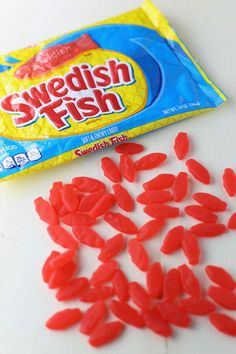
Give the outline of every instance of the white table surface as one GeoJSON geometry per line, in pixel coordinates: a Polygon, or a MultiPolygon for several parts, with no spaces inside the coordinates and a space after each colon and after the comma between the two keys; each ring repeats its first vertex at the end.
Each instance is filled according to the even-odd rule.
{"type": "MultiPolygon", "coordinates": [[[[79,334],[76,328],[60,333],[47,331],[44,326],[44,321],[57,310],[64,308],[62,304],[58,304],[41,279],[40,269],[44,260],[54,246],[46,234],[46,227],[38,219],[34,212],[33,201],[39,195],[46,196],[52,182],[56,180],[68,181],[77,174],[103,177],[99,171],[100,158],[105,155],[114,155],[110,149],[56,168],[13,180],[0,185],[0,354],[88,354],[97,352],[87,344],[87,338],[79,334]]],[[[147,151],[171,151],[171,144],[178,131],[187,131],[193,140],[192,155],[204,162],[216,177],[210,189],[200,186],[191,190],[209,190],[223,197],[223,190],[219,186],[221,173],[226,166],[236,167],[236,75],[235,64],[236,4],[235,0],[155,0],[156,5],[165,12],[171,23],[210,76],[231,99],[219,109],[162,129],[137,139],[146,146],[147,151]]],[[[141,3],[137,0],[66,0],[21,0],[5,1],[1,0],[0,39],[0,51],[4,53],[99,20],[106,18],[137,7],[141,3]]],[[[222,335],[213,328],[205,318],[193,318],[193,328],[186,330],[175,328],[176,335],[172,339],[166,340],[146,330],[137,330],[129,326],[120,340],[98,351],[104,354],[120,353],[125,354],[210,354],[236,354],[236,339],[222,335]]],[[[225,237],[201,241],[203,252],[201,266],[197,267],[197,273],[207,285],[203,269],[205,264],[218,264],[224,266],[236,276],[236,239],[235,232],[230,232],[225,237]]],[[[164,257],[160,255],[159,249],[161,236],[154,241],[146,243],[154,260],[160,260],[167,269],[184,261],[183,255],[164,257]]],[[[82,274],[90,273],[96,266],[95,257],[96,251],[88,251],[81,256],[82,274]]],[[[130,261],[123,256],[119,259],[128,273],[134,278],[143,281],[144,277],[130,265],[130,261]]],[[[170,161],[161,171],[179,171],[183,166],[170,157],[170,161]]],[[[139,225],[143,222],[139,208],[133,217],[139,225]]],[[[154,175],[154,171],[141,175],[140,183],[154,175]]],[[[140,185],[130,188],[135,195],[140,189],[140,185]]],[[[236,209],[235,199],[230,201],[231,211],[236,209]]],[[[99,229],[107,235],[111,229],[99,229]]],[[[228,214],[221,218],[226,221],[228,214]]],[[[68,306],[76,306],[76,301],[68,306]]]]}

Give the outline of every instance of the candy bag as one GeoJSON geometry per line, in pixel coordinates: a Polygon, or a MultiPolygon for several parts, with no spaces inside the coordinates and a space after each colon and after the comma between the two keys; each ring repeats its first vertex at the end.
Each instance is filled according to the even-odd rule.
{"type": "Polygon", "coordinates": [[[37,44],[0,57],[0,176],[2,180],[54,166],[101,149],[107,146],[125,141],[139,135],[219,106],[226,100],[225,96],[210,80],[193,58],[185,46],[160,12],[149,0],[145,0],[141,7],[137,9],[73,32],[44,41],[37,44]]]}

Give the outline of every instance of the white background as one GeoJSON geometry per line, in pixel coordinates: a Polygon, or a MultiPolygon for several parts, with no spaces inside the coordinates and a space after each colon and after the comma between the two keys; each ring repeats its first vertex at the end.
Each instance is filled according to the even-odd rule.
{"type": "MultiPolygon", "coordinates": [[[[102,176],[100,172],[100,158],[107,154],[115,156],[110,149],[71,163],[4,183],[0,187],[0,354],[86,354],[96,352],[88,346],[86,337],[79,335],[77,327],[62,333],[51,333],[44,328],[44,321],[54,312],[65,307],[53,298],[53,293],[48,290],[41,280],[40,267],[53,246],[46,233],[46,227],[38,219],[34,212],[33,201],[39,195],[46,196],[52,182],[56,180],[69,181],[75,175],[85,175],[102,176]]],[[[137,139],[146,146],[147,151],[170,151],[170,160],[160,171],[178,171],[185,167],[180,163],[176,163],[171,150],[171,144],[178,131],[188,131],[192,140],[192,155],[206,164],[215,177],[212,186],[208,189],[199,185],[198,190],[211,190],[224,198],[220,180],[223,169],[228,166],[236,167],[236,124],[235,101],[236,97],[235,42],[236,27],[235,23],[236,4],[235,0],[155,0],[156,5],[163,11],[186,44],[212,79],[219,85],[229,98],[228,102],[219,109],[162,129],[137,139]]],[[[139,5],[139,0],[85,0],[40,0],[0,1],[1,8],[0,33],[0,52],[4,53],[99,20],[133,9],[139,5]]],[[[129,327],[119,341],[99,351],[104,354],[118,353],[141,354],[147,352],[151,354],[211,354],[236,354],[236,340],[221,334],[214,329],[205,318],[194,319],[192,328],[187,330],[175,329],[175,337],[167,341],[146,330],[139,330],[129,327]]],[[[201,240],[202,253],[202,265],[197,268],[197,274],[206,282],[203,270],[205,264],[218,264],[224,266],[236,276],[236,232],[230,232],[226,236],[210,240],[201,240]]],[[[161,236],[155,240],[146,244],[152,255],[152,260],[160,260],[166,269],[185,261],[181,254],[171,257],[161,257],[159,250],[161,236]]],[[[90,273],[96,266],[95,257],[97,252],[86,249],[86,254],[81,254],[81,274],[90,273]]],[[[143,282],[144,276],[130,265],[130,261],[123,256],[119,259],[124,269],[134,278],[143,282]]],[[[145,218],[138,208],[133,217],[139,226],[144,223],[145,218]]],[[[99,225],[98,229],[106,237],[114,231],[99,225]]],[[[139,182],[145,181],[156,173],[142,173],[139,182]]],[[[141,190],[140,183],[131,187],[133,195],[141,190]]],[[[236,209],[234,198],[230,200],[230,211],[236,209]]],[[[183,221],[186,226],[192,224],[193,220],[183,221]]],[[[229,213],[220,219],[227,220],[229,213]]],[[[77,306],[76,302],[68,306],[77,306]]],[[[191,191],[197,190],[193,185],[191,191]]],[[[178,219],[173,225],[182,221],[178,219]]]]}

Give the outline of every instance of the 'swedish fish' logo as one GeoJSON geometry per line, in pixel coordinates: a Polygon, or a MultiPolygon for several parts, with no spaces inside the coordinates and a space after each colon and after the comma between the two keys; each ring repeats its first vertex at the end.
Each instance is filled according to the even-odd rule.
{"type": "Polygon", "coordinates": [[[130,63],[111,58],[106,61],[105,65],[92,66],[86,63],[72,66],[71,71],[64,76],[60,76],[52,78],[47,81],[31,87],[28,90],[11,94],[3,98],[1,102],[1,109],[10,114],[14,114],[12,118],[13,124],[18,128],[33,124],[39,117],[45,117],[56,130],[62,130],[71,127],[67,120],[69,117],[76,122],[81,122],[89,118],[95,118],[102,115],[125,111],[126,109],[119,94],[115,92],[106,92],[107,89],[125,85],[133,84],[135,80],[132,67],[130,63]]]}

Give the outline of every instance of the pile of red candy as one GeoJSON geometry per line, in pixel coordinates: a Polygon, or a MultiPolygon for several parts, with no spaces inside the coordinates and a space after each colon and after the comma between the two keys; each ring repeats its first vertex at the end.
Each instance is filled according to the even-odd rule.
{"type": "MultiPolygon", "coordinates": [[[[180,214],[178,203],[184,200],[189,194],[189,178],[207,185],[211,183],[211,178],[207,169],[192,157],[185,162],[188,172],[181,172],[177,174],[163,173],[143,184],[144,191],[135,199],[137,203],[144,205],[143,211],[152,218],[139,228],[122,211],[131,212],[135,209],[135,201],[121,183],[123,178],[131,183],[136,181],[136,175],[145,170],[155,169],[166,161],[168,155],[158,152],[150,153],[134,161],[132,155],[143,153],[143,145],[129,142],[117,146],[115,150],[120,156],[119,166],[109,157],[102,158],[101,165],[104,174],[112,183],[112,192],[108,191],[104,182],[90,177],[75,177],[70,184],[55,181],[50,192],[49,202],[40,197],[35,200],[35,206],[40,219],[48,224],[48,233],[52,240],[67,251],[62,252],[52,251],[42,267],[42,276],[50,289],[56,289],[56,297],[58,301],[76,300],[90,304],[85,312],[78,308],[66,309],[55,314],[45,323],[48,328],[54,330],[63,330],[79,323],[79,331],[89,336],[89,343],[93,346],[98,347],[110,342],[120,336],[126,324],[140,328],[145,327],[160,335],[167,337],[172,335],[172,326],[189,327],[191,323],[190,315],[207,316],[214,327],[225,334],[236,336],[236,320],[218,309],[236,310],[235,279],[222,267],[207,265],[205,269],[208,278],[214,283],[205,292],[193,271],[187,264],[165,271],[159,262],[151,263],[149,255],[145,247],[145,241],[160,235],[163,227],[167,225],[169,218],[177,218],[180,214]],[[78,252],[84,245],[99,249],[98,259],[101,264],[90,277],[78,277],[78,252]],[[145,272],[146,287],[127,277],[114,257],[127,250],[131,260],[140,271],[145,272]],[[98,222],[108,223],[120,233],[106,240],[92,228],[98,222]],[[122,213],[112,211],[114,204],[120,208],[122,213]],[[118,319],[111,321],[105,320],[111,314],[118,319]],[[176,203],[176,207],[166,204],[169,202],[176,203]],[[68,232],[68,226],[73,229],[68,232]]],[[[232,214],[226,226],[217,222],[218,217],[216,213],[225,211],[227,207],[226,202],[208,192],[194,193],[191,197],[196,203],[185,207],[183,213],[199,221],[188,230],[180,225],[169,230],[162,241],[161,252],[168,255],[182,249],[189,265],[193,266],[199,264],[200,256],[199,238],[210,238],[222,235],[229,229],[236,229],[236,213],[232,214]]],[[[184,160],[189,151],[189,139],[186,133],[177,134],[174,144],[174,149],[177,159],[184,160]]],[[[236,177],[232,168],[226,168],[223,175],[223,184],[226,194],[231,197],[236,194],[236,177]]]]}

